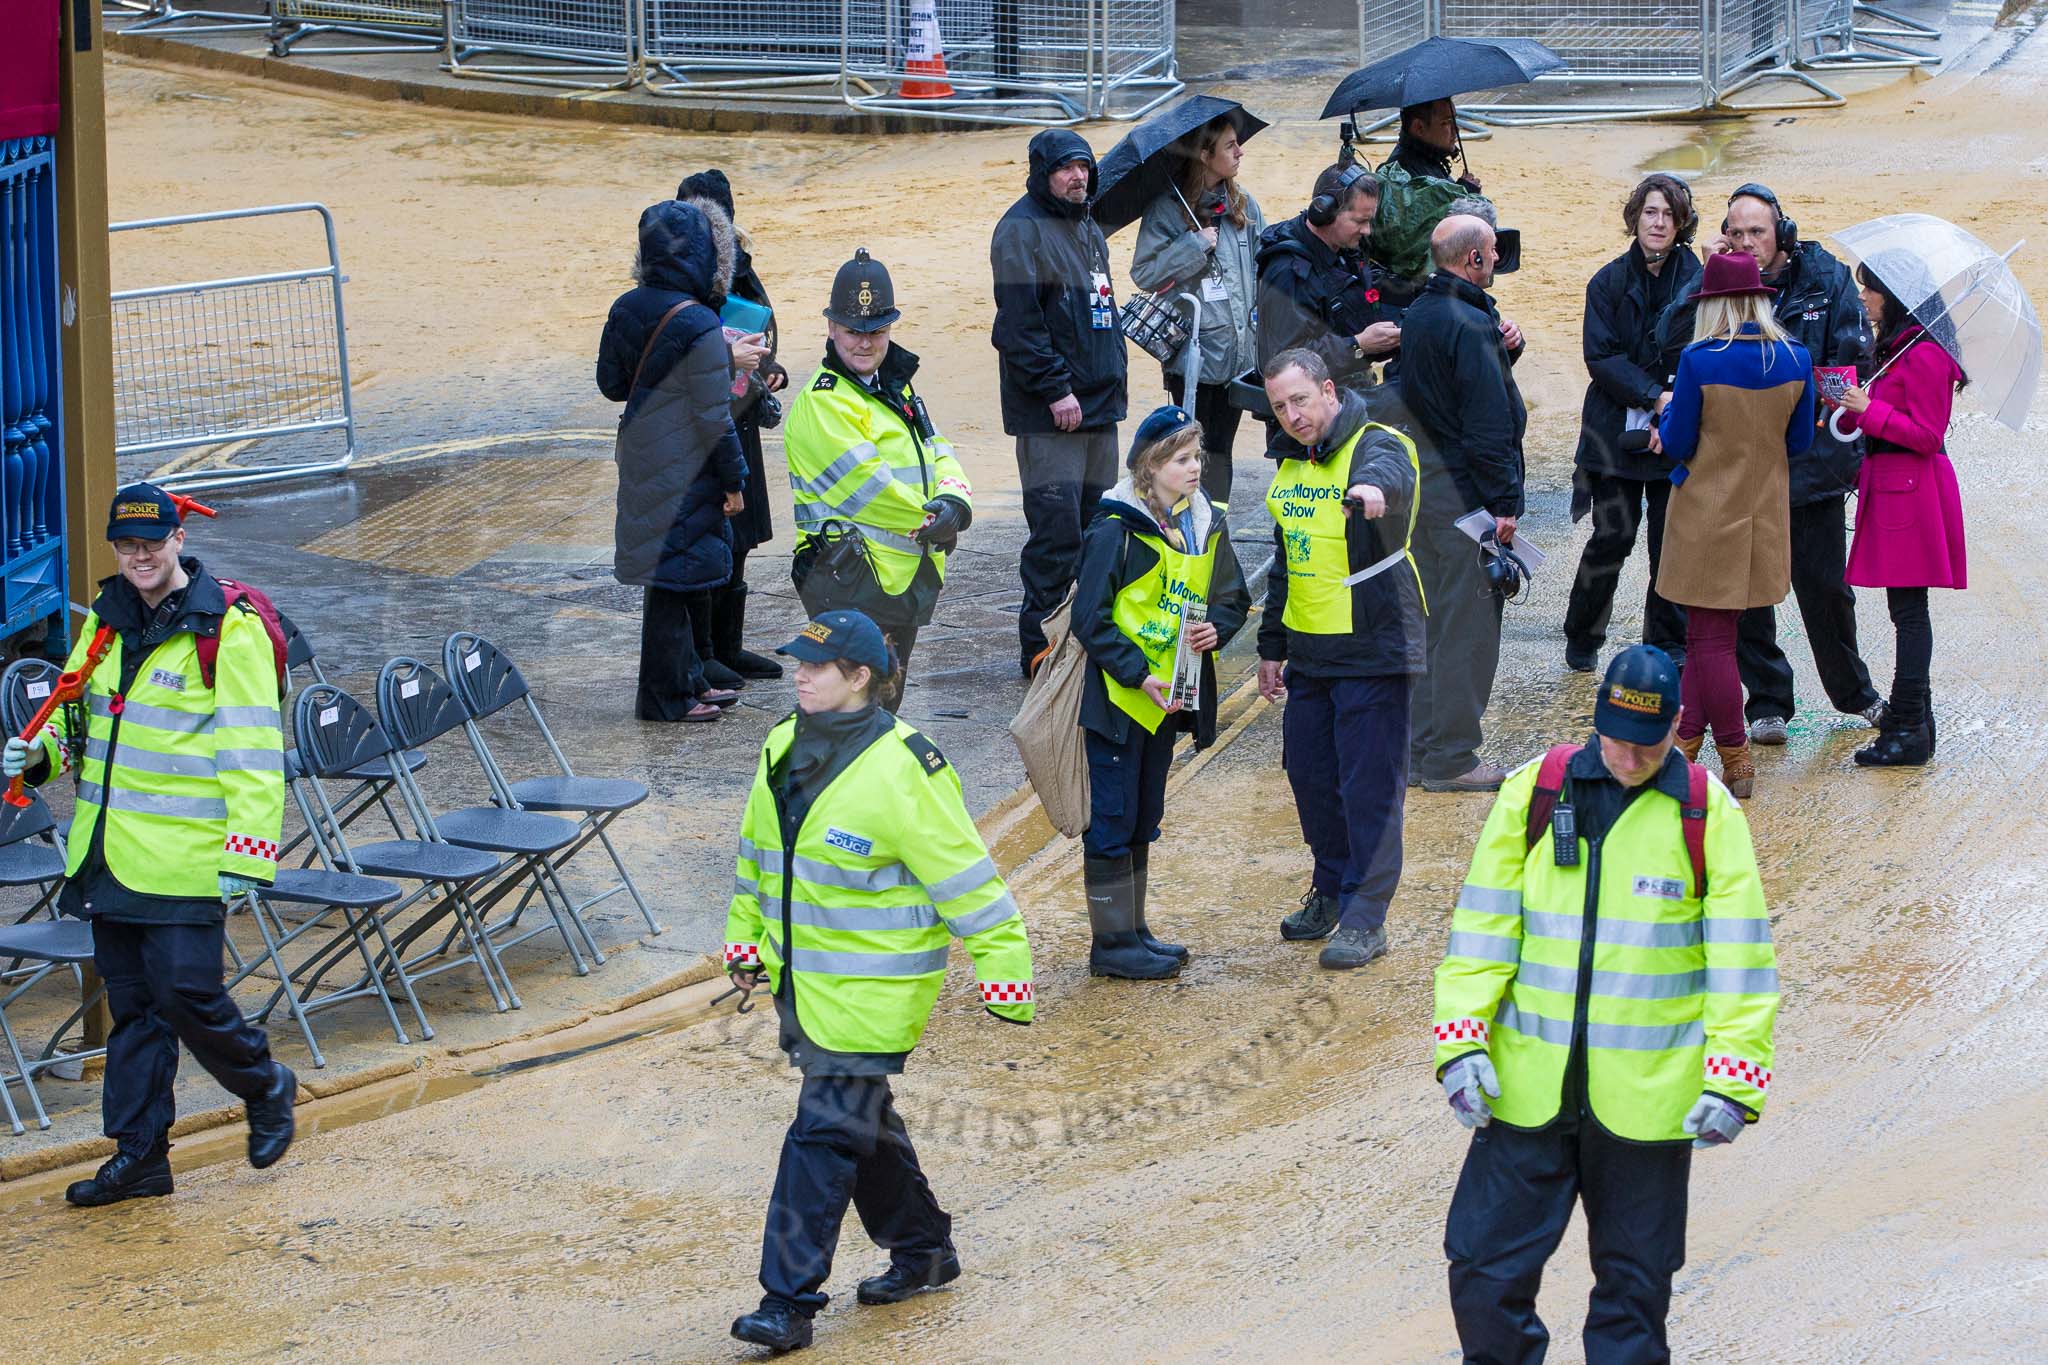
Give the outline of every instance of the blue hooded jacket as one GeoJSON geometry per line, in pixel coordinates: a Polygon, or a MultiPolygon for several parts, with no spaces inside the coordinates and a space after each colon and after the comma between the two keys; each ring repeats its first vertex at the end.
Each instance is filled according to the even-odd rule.
{"type": "Polygon", "coordinates": [[[731,228],[688,205],[668,200],[648,208],[639,219],[639,285],[616,300],[605,325],[596,368],[597,384],[606,397],[625,403],[614,453],[619,467],[618,513],[615,528],[615,575],[621,583],[679,591],[702,591],[725,584],[733,570],[732,534],[722,510],[722,494],[744,490],[748,470],[730,415],[731,358],[717,316],[706,303],[726,294],[732,266],[731,228]],[[684,305],[663,327],[662,320],[678,302],[684,305]]]}

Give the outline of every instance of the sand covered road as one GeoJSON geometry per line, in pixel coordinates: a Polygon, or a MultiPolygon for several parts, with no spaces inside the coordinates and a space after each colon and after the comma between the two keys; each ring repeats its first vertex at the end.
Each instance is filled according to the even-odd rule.
{"type": "MultiPolygon", "coordinates": [[[[1174,797],[1157,918],[1199,954],[1181,981],[1159,988],[1089,980],[1076,872],[1057,863],[1019,880],[1039,960],[1041,1022],[1028,1032],[989,1023],[956,979],[899,1093],[968,1267],[954,1290],[886,1310],[854,1307],[851,1282],[880,1262],[849,1224],[817,1358],[1441,1360],[1455,1354],[1443,1284],[1440,1224],[1464,1144],[1428,1076],[1428,984],[1483,798],[1416,798],[1390,958],[1353,977],[1326,977],[1271,927],[1301,885],[1304,860],[1278,769],[1278,716],[1263,711],[1174,797]]],[[[2041,418],[2020,437],[1971,416],[1954,433],[1971,534],[1972,591],[1936,603],[1941,758],[1920,772],[1856,773],[1848,756],[1865,733],[1811,717],[1770,757],[1751,806],[1785,981],[1776,1084],[1765,1124],[1695,1166],[1689,1260],[1673,1305],[1673,1342],[1681,1358],[1744,1360],[2025,1360],[2048,1338],[2048,1188],[2041,1180],[2048,1058],[2035,1003],[2048,960],[2040,927],[2048,868],[2039,787],[2048,658],[2033,571],[2041,418]]],[[[22,1353],[74,1359],[88,1323],[107,1324],[137,1357],[732,1360],[725,1324],[750,1304],[761,1209],[795,1088],[760,1013],[609,1049],[306,1142],[270,1176],[227,1163],[187,1174],[173,1200],[84,1217],[48,1200],[10,1209],[0,1279],[22,1353]]],[[[786,299],[817,295],[854,240],[906,260],[916,333],[946,409],[989,421],[985,231],[1021,175],[1020,134],[962,133],[890,144],[713,139],[456,120],[207,83],[238,107],[186,99],[140,116],[127,97],[196,83],[124,65],[117,73],[117,213],[149,211],[225,150],[277,175],[276,199],[320,190],[355,227],[356,327],[380,374],[522,375],[516,398],[589,414],[582,358],[620,275],[620,234],[641,200],[707,159],[732,164],[771,279],[786,299]],[[265,151],[326,126],[355,129],[322,164],[265,151]],[[884,182],[933,206],[925,219],[873,204],[884,182]]],[[[1554,494],[1564,481],[1578,399],[1577,298],[1585,275],[1618,245],[1614,203],[1644,164],[1718,155],[1702,194],[1754,177],[1773,183],[1811,233],[1897,208],[1928,207],[2002,244],[2039,229],[2038,196],[2020,192],[2048,159],[2037,59],[1972,80],[1893,87],[1838,113],[1749,122],[1736,137],[1612,126],[1501,135],[1476,164],[1531,241],[1529,268],[1500,291],[1531,337],[1532,477],[1554,494]]],[[[1516,610],[1491,743],[1520,756],[1584,723],[1591,688],[1558,672],[1554,634],[1562,586],[1516,610]]],[[[1255,144],[1247,178],[1275,215],[1329,152],[1324,129],[1285,119],[1255,144]]],[[[1553,1262],[1544,1306],[1567,1361],[1589,1283],[1580,1231],[1553,1262]]],[[[1001,480],[1008,451],[987,425],[962,447],[1001,480]]],[[[1889,674],[1890,647],[1873,602],[1863,615],[1873,672],[1889,674]]],[[[2018,264],[2038,299],[2048,276],[2039,252],[2018,264]]]]}

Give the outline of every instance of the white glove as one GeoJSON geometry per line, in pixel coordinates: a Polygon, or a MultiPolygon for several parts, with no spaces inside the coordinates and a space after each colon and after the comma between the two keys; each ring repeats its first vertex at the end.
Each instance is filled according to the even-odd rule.
{"type": "Polygon", "coordinates": [[[1703,1149],[1733,1142],[1745,1126],[1745,1115],[1737,1105],[1717,1095],[1703,1093],[1688,1113],[1683,1123],[1683,1132],[1695,1135],[1694,1149],[1703,1149]]]}
{"type": "Polygon", "coordinates": [[[6,740],[4,750],[0,750],[0,775],[10,780],[23,774],[29,765],[34,751],[30,742],[15,736],[6,740]]]}
{"type": "Polygon", "coordinates": [[[1446,1068],[1441,1081],[1449,1103],[1459,1122],[1469,1130],[1488,1126],[1493,1113],[1486,1102],[1486,1097],[1499,1098],[1501,1090],[1495,1069],[1486,1053],[1473,1053],[1457,1059],[1446,1068]]]}
{"type": "Polygon", "coordinates": [[[250,891],[260,889],[264,884],[256,880],[233,874],[218,873],[218,883],[220,896],[223,901],[233,902],[250,891]]]}

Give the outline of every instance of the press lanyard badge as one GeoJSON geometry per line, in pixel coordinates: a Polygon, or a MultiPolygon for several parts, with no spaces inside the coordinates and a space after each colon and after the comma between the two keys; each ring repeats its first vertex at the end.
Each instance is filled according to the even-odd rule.
{"type": "Polygon", "coordinates": [[[1220,271],[1213,269],[1203,277],[1201,284],[1201,298],[1206,303],[1227,302],[1229,297],[1226,281],[1220,271]]]}
{"type": "Polygon", "coordinates": [[[1094,330],[1114,330],[1117,326],[1112,289],[1109,275],[1102,271],[1093,271],[1091,275],[1091,325],[1094,330]]]}

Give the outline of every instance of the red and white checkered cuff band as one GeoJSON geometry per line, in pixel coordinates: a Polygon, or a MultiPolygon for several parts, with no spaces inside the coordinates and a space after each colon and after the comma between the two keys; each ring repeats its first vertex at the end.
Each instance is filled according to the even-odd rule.
{"type": "Polygon", "coordinates": [[[748,943],[726,943],[724,947],[724,961],[726,966],[756,966],[760,964],[759,945],[748,943]]]}
{"type": "Polygon", "coordinates": [[[1748,1084],[1760,1092],[1767,1092],[1772,1078],[1771,1071],[1745,1059],[1723,1055],[1708,1055],[1704,1062],[1705,1075],[1709,1081],[1719,1078],[1733,1079],[1748,1084]]]}
{"type": "Polygon", "coordinates": [[[971,486],[963,480],[950,477],[938,479],[937,487],[942,490],[957,493],[964,496],[971,496],[971,486]]]}
{"type": "Polygon", "coordinates": [[[229,832],[225,839],[225,851],[232,854],[260,859],[275,864],[279,858],[277,842],[229,832]]]}
{"type": "Polygon", "coordinates": [[[987,982],[979,983],[983,1004],[1006,1003],[1034,1003],[1034,983],[1028,982],[987,982]]]}
{"type": "Polygon", "coordinates": [[[1488,1044],[1489,1026],[1485,1020],[1469,1017],[1432,1025],[1435,1042],[1440,1044],[1448,1042],[1472,1042],[1484,1046],[1488,1044]]]}

